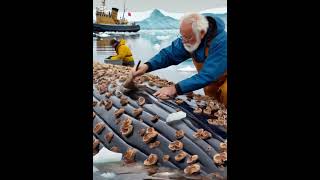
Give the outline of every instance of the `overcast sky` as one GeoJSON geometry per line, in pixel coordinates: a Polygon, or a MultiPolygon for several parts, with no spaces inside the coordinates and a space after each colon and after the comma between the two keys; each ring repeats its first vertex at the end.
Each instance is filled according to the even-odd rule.
{"type": "MultiPolygon", "coordinates": [[[[106,4],[108,8],[108,9],[112,9],[109,7],[115,7],[123,11],[123,5],[125,1],[126,1],[126,8],[130,11],[144,11],[156,8],[166,10],[164,11],[173,12],[179,12],[198,11],[215,8],[227,7],[227,0],[110,0],[106,0],[106,4]]],[[[102,0],[93,0],[93,9],[97,6],[102,4],[102,0]]]]}

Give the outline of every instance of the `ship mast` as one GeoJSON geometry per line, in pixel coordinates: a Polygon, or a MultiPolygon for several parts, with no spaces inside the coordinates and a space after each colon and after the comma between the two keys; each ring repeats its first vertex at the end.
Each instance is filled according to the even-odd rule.
{"type": "Polygon", "coordinates": [[[124,7],[122,19],[124,19],[125,8],[126,0],[124,2],[124,7]]]}
{"type": "Polygon", "coordinates": [[[103,7],[105,7],[105,0],[103,0],[102,3],[103,7]]]}

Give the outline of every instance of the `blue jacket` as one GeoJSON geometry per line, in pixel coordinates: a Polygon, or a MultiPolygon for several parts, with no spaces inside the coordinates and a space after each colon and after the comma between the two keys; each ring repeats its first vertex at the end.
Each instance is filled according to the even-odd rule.
{"type": "MultiPolygon", "coordinates": [[[[194,53],[195,56],[198,62],[204,62],[203,67],[200,72],[191,77],[181,81],[176,84],[177,92],[178,94],[182,94],[203,88],[204,87],[216,80],[227,70],[227,33],[225,30],[225,25],[222,19],[213,16],[213,14],[206,14],[206,16],[210,15],[212,17],[216,20],[217,30],[217,34],[211,41],[208,56],[205,60],[205,44],[208,37],[208,33],[205,36],[198,48],[194,53]]],[[[148,72],[167,67],[172,65],[176,65],[190,58],[191,58],[191,54],[184,48],[181,37],[173,41],[171,45],[163,49],[146,63],[149,67],[148,72]]],[[[210,33],[210,29],[206,31],[210,33]]]]}

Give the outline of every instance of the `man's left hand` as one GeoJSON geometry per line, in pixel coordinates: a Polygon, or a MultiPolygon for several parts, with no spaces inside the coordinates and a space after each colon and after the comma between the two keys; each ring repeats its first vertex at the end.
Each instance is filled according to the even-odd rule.
{"type": "Polygon", "coordinates": [[[176,96],[176,92],[177,94],[175,86],[170,86],[168,87],[164,87],[159,90],[155,93],[153,95],[161,99],[170,99],[168,98],[172,97],[176,96]]]}

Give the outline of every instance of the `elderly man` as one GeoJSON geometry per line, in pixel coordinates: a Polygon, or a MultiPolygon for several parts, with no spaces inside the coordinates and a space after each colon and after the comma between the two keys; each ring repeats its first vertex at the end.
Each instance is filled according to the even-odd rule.
{"type": "Polygon", "coordinates": [[[156,55],[147,62],[139,67],[137,71],[132,71],[134,78],[148,72],[167,67],[171,65],[176,65],[190,58],[192,58],[198,73],[187,79],[183,80],[172,86],[162,88],[153,95],[163,99],[186,93],[203,88],[206,95],[213,97],[226,105],[227,105],[227,35],[224,22],[219,18],[212,16],[204,16],[196,13],[192,13],[182,17],[180,23],[180,31],[181,37],[173,41],[171,45],[163,49],[156,55]]]}

